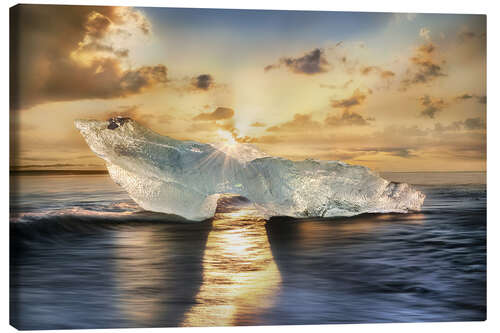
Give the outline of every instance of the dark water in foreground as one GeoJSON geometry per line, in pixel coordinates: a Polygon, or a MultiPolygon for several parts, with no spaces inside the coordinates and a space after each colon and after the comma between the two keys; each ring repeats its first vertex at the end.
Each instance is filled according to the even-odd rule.
{"type": "Polygon", "coordinates": [[[289,218],[276,218],[266,221],[254,216],[250,206],[238,198],[228,198],[222,202],[214,219],[199,223],[174,222],[166,215],[143,212],[105,175],[72,175],[16,176],[11,179],[11,324],[20,329],[46,329],[181,326],[262,325],[484,320],[486,316],[486,190],[484,173],[384,174],[390,180],[412,182],[427,195],[423,211],[411,214],[371,214],[351,218],[294,220],[289,218]]]}

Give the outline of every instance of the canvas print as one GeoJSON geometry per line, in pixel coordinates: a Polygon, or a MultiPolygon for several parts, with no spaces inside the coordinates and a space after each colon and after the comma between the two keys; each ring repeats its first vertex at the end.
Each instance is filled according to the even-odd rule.
{"type": "Polygon", "coordinates": [[[486,317],[486,15],[168,8],[49,5],[17,5],[10,9],[10,324],[21,330],[156,327],[467,321],[483,321],[486,317]]]}

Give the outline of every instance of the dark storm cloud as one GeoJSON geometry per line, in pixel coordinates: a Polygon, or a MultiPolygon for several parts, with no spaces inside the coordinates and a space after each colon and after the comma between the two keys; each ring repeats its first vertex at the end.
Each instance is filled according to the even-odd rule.
{"type": "Polygon", "coordinates": [[[402,80],[403,89],[405,89],[412,85],[429,83],[439,77],[447,76],[443,72],[442,63],[436,59],[436,47],[433,43],[429,42],[418,47],[414,56],[410,58],[410,66],[407,71],[406,78],[402,80]]]}
{"type": "Polygon", "coordinates": [[[458,34],[459,39],[464,40],[474,38],[476,37],[476,34],[474,32],[470,31],[463,31],[458,34]]]}
{"type": "Polygon", "coordinates": [[[387,79],[391,78],[395,76],[395,73],[389,70],[386,70],[378,66],[365,66],[367,67],[362,67],[360,71],[362,75],[368,75],[372,73],[378,74],[382,79],[387,79]]]}
{"type": "Polygon", "coordinates": [[[120,58],[128,56],[128,50],[122,49],[115,50],[113,46],[100,42],[109,31],[111,23],[118,25],[134,19],[144,32],[148,32],[146,20],[132,9],[120,10],[114,7],[42,5],[18,5],[10,9],[11,53],[11,109],[29,108],[38,104],[56,101],[68,101],[82,99],[103,99],[121,97],[138,93],[157,84],[166,82],[167,69],[164,65],[142,67],[124,70],[120,58]],[[89,63],[83,64],[70,57],[73,52],[97,52],[116,55],[115,57],[103,56],[96,56],[89,63]]]}
{"type": "Polygon", "coordinates": [[[350,97],[343,99],[332,99],[331,98],[330,103],[333,108],[340,108],[349,109],[353,107],[361,105],[365,100],[367,98],[367,94],[362,92],[358,89],[356,89],[350,97]]]}
{"type": "Polygon", "coordinates": [[[481,33],[465,29],[460,30],[457,35],[460,42],[465,42],[469,40],[478,39],[482,40],[486,39],[486,34],[485,32],[481,32],[481,33]]]}
{"type": "Polygon", "coordinates": [[[434,118],[437,113],[441,112],[444,108],[448,106],[448,104],[441,98],[433,98],[428,95],[425,95],[418,98],[419,103],[424,107],[420,114],[425,117],[434,118]]]}
{"type": "Polygon", "coordinates": [[[266,130],[269,132],[275,132],[302,133],[317,130],[315,131],[320,131],[329,127],[358,126],[368,125],[370,121],[374,121],[371,118],[367,119],[358,113],[345,110],[339,115],[330,115],[325,118],[323,122],[318,121],[313,119],[311,114],[295,114],[293,119],[287,122],[270,127],[266,130]]]}
{"type": "MultiPolygon", "coordinates": [[[[425,117],[433,118],[444,109],[450,106],[453,102],[457,103],[466,101],[473,100],[480,104],[486,104],[486,96],[479,95],[468,93],[463,94],[459,95],[449,101],[447,101],[442,98],[435,98],[428,95],[424,95],[418,98],[419,103],[423,108],[421,115],[425,117]]],[[[462,121],[462,125],[464,125],[462,121]]]]}
{"type": "Polygon", "coordinates": [[[298,74],[302,74],[311,75],[318,74],[326,72],[330,69],[330,63],[326,60],[324,52],[322,49],[317,48],[297,58],[289,57],[285,57],[281,58],[278,64],[267,65],[264,69],[266,72],[279,67],[282,65],[286,67],[291,71],[298,74]]]}
{"type": "Polygon", "coordinates": [[[88,66],[76,66],[69,60],[62,60],[50,67],[51,74],[46,77],[43,86],[39,87],[38,91],[40,98],[34,101],[41,103],[49,101],[64,101],[84,99],[106,99],[126,96],[138,93],[159,83],[166,83],[167,79],[166,75],[167,71],[166,67],[162,65],[154,66],[146,66],[136,69],[123,71],[118,60],[109,58],[104,59],[96,59],[88,66]]]}
{"type": "Polygon", "coordinates": [[[325,119],[325,123],[330,126],[336,127],[345,126],[361,126],[368,125],[370,120],[374,119],[366,119],[358,113],[346,110],[340,115],[330,115],[325,119]]]}
{"type": "Polygon", "coordinates": [[[114,50],[115,55],[119,57],[126,58],[124,57],[128,57],[129,53],[129,50],[127,49],[117,49],[119,50],[114,50]]]}
{"type": "Polygon", "coordinates": [[[163,65],[158,65],[156,66],[144,66],[138,69],[134,70],[130,70],[123,72],[120,81],[120,87],[123,92],[121,93],[125,95],[132,93],[137,93],[143,90],[144,88],[151,87],[157,83],[167,83],[167,68],[163,65]]]}
{"type": "Polygon", "coordinates": [[[460,95],[455,98],[458,100],[466,100],[470,99],[474,97],[474,95],[466,93],[461,95],[460,95]]]}
{"type": "Polygon", "coordinates": [[[379,148],[370,148],[363,150],[366,151],[372,151],[382,153],[386,153],[390,155],[400,157],[407,158],[411,158],[419,156],[413,153],[412,149],[408,148],[397,148],[385,147],[381,147],[379,148]]]}
{"type": "Polygon", "coordinates": [[[201,113],[194,117],[193,120],[205,121],[231,119],[234,115],[234,110],[230,108],[224,107],[218,107],[216,110],[210,113],[201,113]]]}
{"type": "Polygon", "coordinates": [[[484,95],[478,95],[466,93],[465,93],[461,95],[460,95],[455,98],[458,101],[464,101],[472,99],[474,99],[480,104],[486,104],[486,96],[484,95]]]}
{"type": "Polygon", "coordinates": [[[207,90],[211,88],[214,84],[214,82],[213,77],[209,74],[203,74],[196,77],[192,79],[192,85],[197,89],[203,90],[207,90]]]}
{"type": "Polygon", "coordinates": [[[274,64],[270,65],[268,65],[264,67],[264,71],[266,72],[271,70],[274,69],[278,68],[281,66],[274,64]]]}
{"type": "Polygon", "coordinates": [[[356,149],[356,151],[359,151],[369,153],[385,153],[389,155],[398,157],[407,158],[411,158],[419,156],[415,154],[414,153],[415,148],[405,147],[368,147],[366,148],[356,149]]]}
{"type": "Polygon", "coordinates": [[[391,154],[389,155],[405,158],[411,158],[419,156],[415,154],[411,151],[407,149],[400,149],[388,153],[391,154]]]}
{"type": "Polygon", "coordinates": [[[482,129],[486,128],[486,124],[483,119],[482,119],[478,117],[476,118],[469,118],[464,121],[464,127],[469,130],[473,130],[482,129]]]}
{"type": "Polygon", "coordinates": [[[322,125],[321,123],[316,121],[312,119],[312,114],[300,114],[298,113],[294,115],[293,120],[274,126],[268,128],[267,131],[272,132],[281,132],[286,131],[290,132],[299,131],[306,129],[319,129],[322,125]]]}
{"type": "Polygon", "coordinates": [[[447,125],[444,125],[440,123],[436,123],[433,130],[434,132],[439,134],[451,131],[459,131],[462,129],[463,125],[463,121],[455,121],[447,125]]]}
{"type": "Polygon", "coordinates": [[[325,120],[325,124],[329,126],[337,127],[344,126],[361,126],[368,125],[370,121],[375,120],[372,118],[365,118],[360,114],[356,112],[352,112],[351,108],[357,107],[363,104],[371,90],[369,90],[367,94],[363,92],[358,89],[355,89],[350,97],[342,99],[331,99],[330,104],[332,108],[338,108],[343,109],[342,113],[338,114],[332,114],[328,116],[325,120]]]}
{"type": "Polygon", "coordinates": [[[430,132],[441,134],[447,132],[455,132],[463,130],[473,131],[486,129],[486,123],[483,119],[479,117],[469,118],[460,121],[456,121],[452,122],[447,125],[443,125],[440,123],[434,124],[434,129],[429,131],[430,132]]]}

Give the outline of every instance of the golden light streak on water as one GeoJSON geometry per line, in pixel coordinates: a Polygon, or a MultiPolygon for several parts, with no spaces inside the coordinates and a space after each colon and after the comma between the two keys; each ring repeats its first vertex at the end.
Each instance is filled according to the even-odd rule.
{"type": "Polygon", "coordinates": [[[233,212],[217,213],[213,221],[213,229],[209,232],[206,248],[202,262],[203,268],[203,281],[196,299],[196,304],[188,311],[181,326],[226,326],[233,325],[258,323],[257,316],[273,305],[274,297],[279,290],[281,282],[281,275],[273,258],[265,227],[265,221],[255,216],[255,212],[250,208],[244,208],[233,212]]]}

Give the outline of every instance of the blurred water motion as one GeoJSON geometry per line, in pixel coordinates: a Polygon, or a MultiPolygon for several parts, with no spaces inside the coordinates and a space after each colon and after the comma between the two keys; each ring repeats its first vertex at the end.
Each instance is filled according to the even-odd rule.
{"type": "Polygon", "coordinates": [[[140,227],[116,231],[115,238],[114,269],[119,301],[117,304],[125,316],[137,326],[147,326],[151,323],[165,322],[165,325],[202,326],[226,326],[233,325],[241,318],[245,318],[245,323],[250,325],[252,316],[258,315],[272,304],[273,297],[281,282],[279,272],[273,258],[267,236],[264,220],[256,216],[252,206],[239,203],[233,206],[226,200],[226,206],[220,208],[211,223],[211,227],[207,237],[200,237],[198,242],[192,237],[187,245],[173,240],[161,232],[161,228],[155,227],[145,229],[140,227]],[[197,253],[198,258],[202,251],[201,260],[189,262],[188,255],[191,251],[197,253]],[[186,245],[193,248],[186,252],[186,245]]]}
{"type": "MultiPolygon", "coordinates": [[[[161,214],[141,211],[106,175],[38,176],[15,177],[11,195],[10,322],[18,329],[43,329],[304,324],[484,320],[486,316],[486,187],[473,176],[457,174],[433,176],[448,179],[445,185],[417,185],[427,196],[423,211],[411,214],[370,214],[347,218],[312,218],[296,220],[285,217],[270,218],[267,222],[256,216],[249,202],[240,197],[229,196],[220,200],[215,218],[199,223],[192,223],[161,214]],[[460,184],[463,179],[477,183],[460,184]]],[[[427,175],[413,174],[405,176],[416,181],[431,178],[427,175]]]]}
{"type": "Polygon", "coordinates": [[[154,226],[152,227],[117,231],[115,238],[113,268],[118,300],[117,305],[124,318],[131,322],[133,326],[148,326],[152,323],[158,323],[166,321],[174,325],[179,324],[179,319],[190,306],[189,300],[197,294],[201,276],[200,272],[201,266],[198,259],[201,255],[206,237],[201,236],[199,241],[191,240],[192,249],[179,249],[180,243],[174,240],[160,228],[154,226]],[[194,261],[189,259],[194,253],[194,261]]]}

